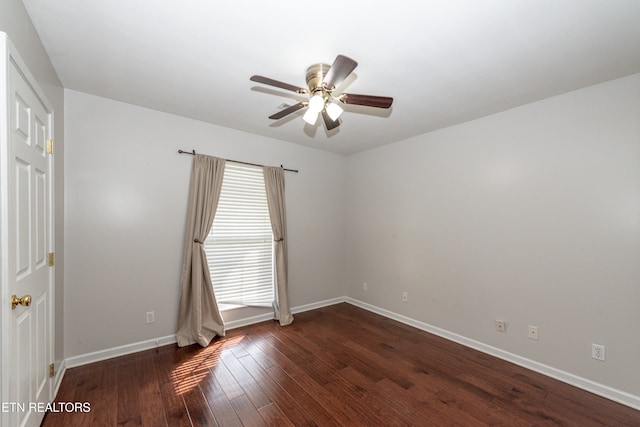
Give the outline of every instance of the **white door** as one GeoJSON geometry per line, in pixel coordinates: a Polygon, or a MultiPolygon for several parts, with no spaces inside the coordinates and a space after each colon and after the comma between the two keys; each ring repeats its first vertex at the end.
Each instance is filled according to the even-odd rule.
{"type": "Polygon", "coordinates": [[[51,136],[52,116],[45,104],[15,64],[11,62],[8,69],[9,79],[9,141],[7,165],[8,177],[9,266],[8,283],[9,294],[17,298],[30,297],[29,305],[24,299],[14,307],[2,307],[11,311],[8,332],[9,400],[13,406],[9,416],[11,426],[39,426],[44,414],[41,407],[50,402],[52,390],[48,367],[52,360],[51,298],[53,282],[53,269],[49,265],[49,253],[52,249],[52,157],[47,151],[47,144],[51,136]]]}

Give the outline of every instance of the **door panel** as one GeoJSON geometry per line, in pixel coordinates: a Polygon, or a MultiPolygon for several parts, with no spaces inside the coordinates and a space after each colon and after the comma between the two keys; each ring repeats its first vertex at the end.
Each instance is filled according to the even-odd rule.
{"type": "Polygon", "coordinates": [[[47,127],[45,124],[46,117],[40,117],[37,113],[35,116],[34,141],[34,143],[36,150],[41,156],[46,157],[46,149],[47,131],[47,127]]]}
{"type": "Polygon", "coordinates": [[[34,213],[35,227],[34,225],[35,236],[33,240],[35,244],[35,259],[35,268],[39,269],[47,267],[46,254],[48,250],[47,243],[47,228],[46,224],[47,218],[46,212],[47,206],[47,192],[46,181],[47,177],[45,171],[35,170],[34,177],[35,175],[35,200],[34,213]]]}
{"type": "MultiPolygon", "coordinates": [[[[16,353],[20,354],[24,357],[18,358],[15,362],[15,368],[17,379],[15,384],[16,402],[29,402],[32,394],[32,382],[30,377],[32,361],[31,360],[31,351],[33,340],[31,335],[32,331],[32,317],[26,310],[18,316],[14,330],[16,333],[16,353]]],[[[23,426],[29,414],[25,413],[17,412],[17,425],[23,426]]]]}
{"type": "Polygon", "coordinates": [[[15,165],[16,188],[15,217],[16,225],[15,248],[15,252],[17,256],[16,273],[16,281],[18,282],[30,274],[31,270],[30,243],[30,190],[31,166],[16,158],[15,165]]]}
{"type": "Polygon", "coordinates": [[[44,393],[48,383],[48,368],[47,349],[43,348],[43,344],[47,342],[47,329],[47,313],[48,315],[46,293],[43,297],[35,301],[33,309],[35,318],[35,327],[32,332],[35,334],[33,354],[35,359],[35,370],[34,375],[35,395],[38,396],[44,393]]]}
{"type": "MultiPolygon", "coordinates": [[[[50,193],[51,185],[51,160],[45,149],[50,133],[50,115],[32,87],[12,62],[9,70],[10,92],[10,147],[9,168],[16,182],[10,184],[9,205],[15,207],[10,210],[12,228],[9,247],[13,249],[15,274],[9,284],[9,292],[18,296],[31,295],[31,305],[27,307],[19,305],[11,313],[11,343],[16,345],[10,346],[11,386],[10,393],[11,401],[22,403],[28,408],[35,403],[49,403],[51,398],[51,387],[48,375],[48,365],[52,361],[50,313],[50,293],[54,274],[48,263],[48,253],[52,250],[50,193]]],[[[10,420],[12,426],[38,426],[45,413],[27,411],[16,411],[10,420]]]]}
{"type": "Polygon", "coordinates": [[[15,120],[11,120],[15,123],[15,136],[18,140],[21,135],[23,140],[28,144],[28,140],[30,124],[30,111],[28,107],[26,102],[22,100],[20,96],[16,94],[14,102],[15,102],[15,120]]]}

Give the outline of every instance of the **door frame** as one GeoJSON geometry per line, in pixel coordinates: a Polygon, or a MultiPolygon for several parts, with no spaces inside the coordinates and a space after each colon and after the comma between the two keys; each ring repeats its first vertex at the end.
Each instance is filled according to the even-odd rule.
{"type": "MultiPolygon", "coordinates": [[[[46,138],[54,140],[54,111],[52,105],[48,100],[24,61],[8,37],[6,33],[0,31],[0,131],[0,179],[0,344],[0,402],[10,402],[9,377],[11,373],[11,368],[9,364],[11,347],[9,326],[11,313],[10,303],[11,297],[9,287],[9,255],[10,248],[9,235],[10,225],[8,220],[10,207],[8,199],[9,179],[8,160],[11,156],[9,121],[10,103],[9,90],[10,66],[12,62],[31,87],[47,111],[49,120],[49,133],[46,138]]],[[[49,296],[48,319],[49,346],[47,350],[49,363],[54,363],[55,343],[55,266],[51,266],[49,272],[49,282],[47,286],[47,291],[49,296]]],[[[54,155],[50,153],[48,157],[49,167],[49,180],[48,184],[49,196],[49,252],[55,253],[55,168],[54,155]]],[[[49,379],[47,387],[49,401],[53,400],[54,383],[55,377],[49,379]]],[[[8,425],[11,413],[2,412],[0,407],[0,425],[8,425]]]]}

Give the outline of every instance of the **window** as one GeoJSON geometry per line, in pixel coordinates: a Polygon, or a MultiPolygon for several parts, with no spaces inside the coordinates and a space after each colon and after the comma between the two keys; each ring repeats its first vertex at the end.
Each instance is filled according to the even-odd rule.
{"type": "Polygon", "coordinates": [[[204,244],[216,299],[222,310],[231,305],[271,306],[274,300],[273,235],[269,215],[262,167],[226,162],[220,198],[212,228],[204,244]]]}

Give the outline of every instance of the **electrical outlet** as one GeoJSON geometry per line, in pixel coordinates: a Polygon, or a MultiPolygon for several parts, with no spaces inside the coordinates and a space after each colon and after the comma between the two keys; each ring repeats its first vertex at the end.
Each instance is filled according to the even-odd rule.
{"type": "Polygon", "coordinates": [[[403,292],[402,295],[402,301],[404,302],[408,302],[408,292],[403,292]]]}
{"type": "Polygon", "coordinates": [[[528,328],[528,338],[534,340],[538,340],[538,333],[539,331],[537,326],[533,326],[529,325],[528,328]]]}
{"type": "Polygon", "coordinates": [[[606,347],[603,345],[601,345],[593,343],[592,346],[592,358],[598,360],[602,361],[604,362],[606,358],[606,347]]]}
{"type": "Polygon", "coordinates": [[[363,291],[368,291],[368,285],[365,281],[364,283],[363,281],[362,286],[363,291]]]}
{"type": "Polygon", "coordinates": [[[502,320],[496,320],[495,322],[496,330],[499,332],[506,332],[506,322],[502,320]]]}
{"type": "Polygon", "coordinates": [[[154,323],[155,321],[155,315],[154,311],[148,311],[150,312],[146,312],[146,322],[147,324],[154,323]]]}

